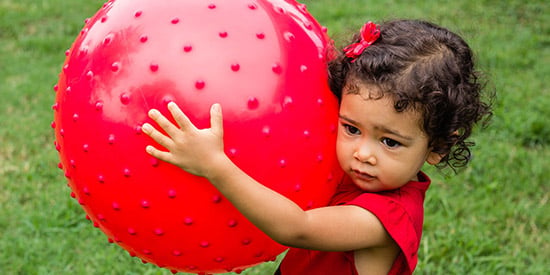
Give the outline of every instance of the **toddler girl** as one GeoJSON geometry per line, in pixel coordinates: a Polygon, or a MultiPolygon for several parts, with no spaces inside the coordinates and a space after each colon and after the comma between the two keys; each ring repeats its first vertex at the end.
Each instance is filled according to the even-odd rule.
{"type": "Polygon", "coordinates": [[[143,131],[169,151],[162,151],[148,145],[146,151],[154,157],[178,166],[190,173],[207,178],[237,209],[262,231],[279,243],[292,247],[281,264],[277,274],[411,274],[417,265],[417,254],[422,233],[424,195],[430,184],[430,178],[420,170],[424,163],[454,168],[466,165],[470,158],[468,138],[474,125],[490,114],[490,106],[482,100],[481,85],[474,67],[472,52],[463,39],[448,30],[427,22],[412,20],[398,20],[378,25],[369,22],[363,27],[352,44],[344,48],[342,55],[329,64],[330,87],[340,101],[338,134],[336,148],[339,162],[346,175],[342,180],[329,206],[305,211],[285,197],[257,182],[236,166],[224,152],[222,115],[221,106],[214,104],[211,109],[211,129],[197,129],[175,103],[169,103],[168,108],[178,125],[173,124],[156,110],[150,110],[149,115],[169,136],[164,135],[149,124],[143,124],[143,131]]]}

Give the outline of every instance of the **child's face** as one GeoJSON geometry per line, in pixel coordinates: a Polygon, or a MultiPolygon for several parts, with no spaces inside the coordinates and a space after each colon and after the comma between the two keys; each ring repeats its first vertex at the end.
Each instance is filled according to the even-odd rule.
{"type": "Polygon", "coordinates": [[[421,115],[413,111],[398,112],[394,109],[392,100],[386,96],[380,99],[368,99],[369,90],[361,85],[359,94],[343,93],[340,108],[340,116],[337,143],[337,152],[340,165],[358,187],[365,191],[374,192],[399,188],[411,180],[417,180],[417,174],[425,161],[435,165],[441,158],[440,154],[433,153],[428,146],[428,138],[420,127],[421,115]]]}

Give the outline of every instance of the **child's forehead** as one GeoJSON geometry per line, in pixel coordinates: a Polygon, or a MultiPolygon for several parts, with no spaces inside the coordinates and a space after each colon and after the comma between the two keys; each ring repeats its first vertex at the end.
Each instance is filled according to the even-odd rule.
{"type": "Polygon", "coordinates": [[[384,97],[376,99],[372,99],[366,98],[360,94],[347,93],[343,97],[340,109],[340,118],[352,123],[356,127],[368,129],[385,129],[383,132],[401,133],[402,136],[414,137],[417,136],[426,136],[423,127],[422,118],[418,112],[412,110],[408,110],[400,112],[397,111],[391,99],[384,97]]]}
{"type": "Polygon", "coordinates": [[[397,112],[419,112],[423,116],[422,112],[424,103],[418,100],[411,92],[399,91],[397,87],[387,84],[369,83],[355,79],[348,79],[342,91],[342,96],[349,94],[353,94],[361,96],[365,100],[375,100],[384,98],[387,101],[392,103],[397,112]]]}
{"type": "Polygon", "coordinates": [[[384,106],[383,110],[391,114],[400,116],[404,120],[409,122],[423,131],[424,117],[420,109],[413,106],[403,109],[399,109],[398,99],[395,93],[387,92],[383,92],[381,89],[374,86],[362,86],[353,88],[354,89],[344,90],[342,97],[342,104],[347,104],[351,103],[356,106],[358,106],[356,115],[365,116],[371,116],[372,114],[370,111],[373,106],[384,106]]]}

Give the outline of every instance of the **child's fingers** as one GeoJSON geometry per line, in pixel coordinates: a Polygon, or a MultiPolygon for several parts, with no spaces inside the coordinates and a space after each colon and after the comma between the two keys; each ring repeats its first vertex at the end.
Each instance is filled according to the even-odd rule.
{"type": "Polygon", "coordinates": [[[192,129],[196,127],[195,126],[183,112],[176,103],[172,102],[171,102],[169,103],[168,104],[168,108],[172,115],[174,119],[178,124],[182,130],[192,129]]]}
{"type": "Polygon", "coordinates": [[[171,148],[172,143],[173,143],[172,139],[171,139],[163,134],[159,131],[157,130],[151,125],[145,122],[142,126],[142,131],[150,137],[156,142],[162,146],[166,148],[171,148]]]}
{"type": "MultiPolygon", "coordinates": [[[[169,136],[174,137],[178,135],[179,131],[180,131],[178,127],[171,122],[157,110],[155,109],[151,109],[148,113],[149,117],[155,121],[169,136]]],[[[154,133],[154,128],[153,127],[150,131],[154,133]]]]}
{"type": "Polygon", "coordinates": [[[211,118],[211,128],[212,130],[215,134],[223,136],[223,117],[221,108],[220,104],[216,104],[218,103],[212,105],[210,112],[211,118]]]}
{"type": "Polygon", "coordinates": [[[170,152],[161,151],[150,145],[148,146],[146,146],[146,152],[152,156],[158,159],[166,162],[170,162],[172,156],[170,152]]]}

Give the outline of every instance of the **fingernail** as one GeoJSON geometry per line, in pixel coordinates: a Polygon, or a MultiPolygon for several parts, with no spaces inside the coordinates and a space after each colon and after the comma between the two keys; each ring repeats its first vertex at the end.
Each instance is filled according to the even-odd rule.
{"type": "Polygon", "coordinates": [[[221,108],[220,104],[216,103],[212,105],[213,111],[218,112],[218,114],[221,110],[221,108]]]}
{"type": "Polygon", "coordinates": [[[158,113],[159,112],[155,109],[151,109],[150,111],[149,109],[148,115],[151,117],[156,116],[158,113]]]}
{"type": "Polygon", "coordinates": [[[146,133],[150,132],[150,131],[152,127],[150,124],[146,123],[142,125],[142,131],[146,133]]]}

